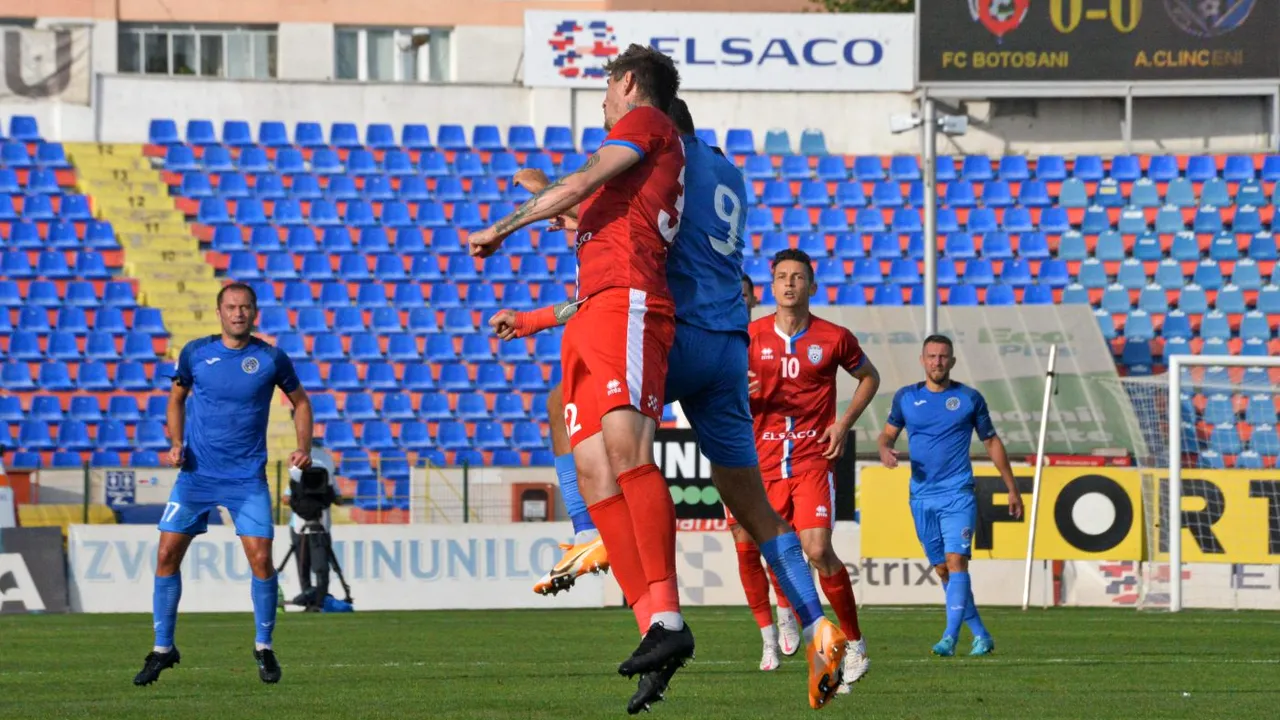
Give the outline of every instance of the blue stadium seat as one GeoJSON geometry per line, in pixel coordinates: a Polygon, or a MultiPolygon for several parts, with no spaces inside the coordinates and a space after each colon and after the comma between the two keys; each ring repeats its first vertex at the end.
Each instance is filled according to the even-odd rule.
{"type": "Polygon", "coordinates": [[[148,143],[159,145],[169,145],[182,144],[183,140],[179,134],[177,124],[172,118],[156,118],[149,121],[148,130],[148,143]]]}
{"type": "Polygon", "coordinates": [[[1142,171],[1139,157],[1132,155],[1121,155],[1113,157],[1110,174],[1110,178],[1118,182],[1133,182],[1142,177],[1142,171]]]}
{"type": "Polygon", "coordinates": [[[1015,297],[1013,289],[1006,285],[994,284],[986,288],[985,305],[992,306],[1006,306],[1015,304],[1015,297]]]}
{"type": "Polygon", "coordinates": [[[1175,339],[1189,340],[1194,336],[1190,321],[1186,313],[1180,310],[1171,310],[1166,313],[1164,323],[1161,329],[1162,336],[1168,341],[1175,339]]]}
{"type": "Polygon", "coordinates": [[[1061,208],[1085,208],[1089,206],[1090,202],[1084,182],[1075,177],[1062,182],[1059,193],[1058,203],[1061,208]]]}
{"type": "Polygon", "coordinates": [[[786,155],[782,159],[779,169],[779,173],[782,178],[788,180],[806,180],[812,178],[812,172],[809,165],[809,158],[803,155],[786,155]]]}
{"type": "Polygon", "coordinates": [[[1189,181],[1196,183],[1202,183],[1218,177],[1218,173],[1215,158],[1205,155],[1194,155],[1189,157],[1188,156],[1185,176],[1189,181]]]}
{"type": "Polygon", "coordinates": [[[1073,168],[1072,176],[1086,182],[1096,182],[1102,180],[1105,175],[1103,163],[1101,157],[1094,155],[1081,155],[1076,157],[1073,168]]]}
{"type": "Polygon", "coordinates": [[[1179,177],[1180,174],[1176,157],[1165,155],[1152,156],[1149,161],[1147,175],[1152,181],[1159,183],[1163,182],[1167,183],[1179,177]]]}
{"type": "Polygon", "coordinates": [[[1253,158],[1245,155],[1232,155],[1225,159],[1222,177],[1228,182],[1240,183],[1253,181],[1256,176],[1253,158]]]}

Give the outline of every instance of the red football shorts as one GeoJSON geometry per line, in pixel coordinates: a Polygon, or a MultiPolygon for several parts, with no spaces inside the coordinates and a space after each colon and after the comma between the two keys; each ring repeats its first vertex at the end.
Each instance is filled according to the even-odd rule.
{"type": "Polygon", "coordinates": [[[652,297],[643,291],[625,288],[609,288],[587,299],[576,314],[566,325],[562,341],[562,386],[566,427],[572,447],[601,430],[601,417],[617,408],[632,407],[658,422],[663,413],[668,356],[674,341],[674,305],[669,299],[652,297]]]}
{"type": "MultiPolygon", "coordinates": [[[[797,531],[818,528],[832,529],[834,525],[834,482],[832,472],[825,470],[815,470],[788,478],[765,481],[764,486],[771,505],[780,516],[797,531]]],[[[731,524],[737,523],[726,505],[725,518],[731,524]]]]}

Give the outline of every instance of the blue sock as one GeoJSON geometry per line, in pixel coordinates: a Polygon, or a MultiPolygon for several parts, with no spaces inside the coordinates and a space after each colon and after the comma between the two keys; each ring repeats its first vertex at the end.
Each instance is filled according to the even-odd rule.
{"type": "Polygon", "coordinates": [[[575,534],[596,529],[588,511],[587,506],[579,491],[576,467],[572,453],[555,457],[554,464],[566,509],[572,522],[575,534]]]}
{"type": "Polygon", "coordinates": [[[795,532],[789,532],[778,536],[759,545],[761,552],[774,572],[788,599],[792,604],[801,622],[802,627],[807,628],[823,617],[823,611],[808,563],[804,556],[800,542],[795,532]]]}
{"type": "Polygon", "coordinates": [[[153,620],[155,639],[153,644],[157,647],[173,647],[177,613],[182,590],[181,573],[176,573],[170,576],[158,576],[154,577],[153,598],[153,620]]]}
{"type": "Polygon", "coordinates": [[[946,587],[946,612],[947,624],[944,636],[954,639],[958,638],[960,627],[963,621],[971,594],[971,585],[969,572],[951,572],[950,580],[946,587]]]}
{"type": "MultiPolygon", "coordinates": [[[[974,600],[970,581],[970,590],[967,597],[967,602],[963,620],[975,637],[989,637],[989,633],[980,617],[974,600]]],[[[944,590],[947,588],[947,583],[943,582],[944,590]]]]}
{"type": "Polygon", "coordinates": [[[251,584],[251,593],[254,610],[255,630],[255,642],[270,645],[275,624],[277,608],[278,580],[278,575],[273,573],[271,579],[263,580],[253,576],[251,584]]]}

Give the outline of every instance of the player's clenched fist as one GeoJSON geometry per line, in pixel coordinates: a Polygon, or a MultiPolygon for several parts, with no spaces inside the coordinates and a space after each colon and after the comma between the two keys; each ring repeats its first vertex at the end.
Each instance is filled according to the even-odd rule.
{"type": "Polygon", "coordinates": [[[291,453],[289,461],[292,468],[305,469],[311,466],[312,462],[309,452],[298,449],[291,453]]]}
{"type": "Polygon", "coordinates": [[[471,233],[468,237],[469,252],[472,257],[486,258],[494,254],[500,247],[504,238],[489,228],[482,230],[471,233]]]}
{"type": "Polygon", "coordinates": [[[169,464],[173,467],[181,467],[183,463],[184,450],[182,445],[173,445],[168,453],[167,459],[169,464]]]}
{"type": "Polygon", "coordinates": [[[494,332],[500,339],[505,341],[513,339],[517,337],[516,330],[517,321],[515,311],[508,309],[501,309],[490,318],[489,323],[494,332]]]}
{"type": "Polygon", "coordinates": [[[881,446],[879,449],[880,460],[884,466],[889,469],[893,469],[897,467],[898,461],[896,454],[892,448],[881,446]]]}

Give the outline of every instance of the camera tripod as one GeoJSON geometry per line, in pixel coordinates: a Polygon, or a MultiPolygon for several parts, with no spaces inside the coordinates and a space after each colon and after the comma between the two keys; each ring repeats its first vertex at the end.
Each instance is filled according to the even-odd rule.
{"type": "MultiPolygon", "coordinates": [[[[332,548],[331,534],[325,529],[321,523],[314,521],[308,521],[299,534],[300,541],[297,545],[292,542],[290,548],[277,569],[277,573],[281,573],[295,552],[304,557],[303,553],[309,552],[310,538],[316,536],[322,536],[329,565],[336,573],[345,595],[344,600],[348,605],[352,603],[350,587],[346,581],[338,560],[332,548]],[[302,550],[298,550],[298,544],[303,545],[302,550]]],[[[319,601],[323,606],[324,598],[320,597],[319,601]]]]}

